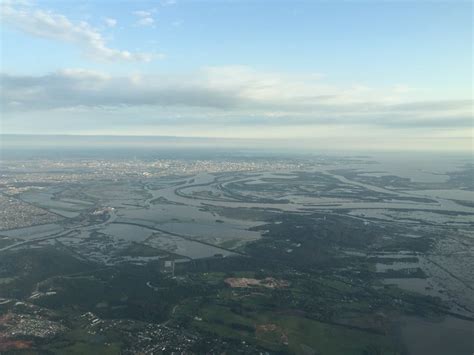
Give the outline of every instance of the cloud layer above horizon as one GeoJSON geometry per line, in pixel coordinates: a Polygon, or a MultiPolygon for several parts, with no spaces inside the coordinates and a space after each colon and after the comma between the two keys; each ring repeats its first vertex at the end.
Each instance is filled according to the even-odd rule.
{"type": "MultiPolygon", "coordinates": [[[[23,40],[47,40],[77,48],[80,52],[79,66],[72,66],[65,62],[53,62],[49,70],[32,72],[26,68],[19,67],[2,73],[0,77],[2,116],[2,132],[8,133],[133,134],[168,134],[178,136],[203,136],[249,138],[273,138],[294,139],[316,137],[333,138],[340,141],[346,135],[355,147],[364,147],[367,139],[375,138],[383,145],[384,136],[392,141],[399,136],[399,145],[404,145],[408,137],[411,142],[428,138],[443,138],[437,143],[444,144],[449,140],[452,148],[464,150],[471,148],[473,103],[471,91],[456,87],[447,88],[446,92],[431,88],[429,84],[413,86],[402,82],[382,80],[368,84],[333,79],[327,74],[321,75],[316,70],[263,70],[251,65],[201,65],[163,70],[154,64],[140,67],[139,63],[163,61],[164,55],[154,49],[148,51],[117,49],[109,45],[105,31],[113,31],[125,21],[105,13],[101,18],[102,28],[85,21],[72,19],[56,10],[44,9],[33,3],[4,1],[2,5],[2,28],[20,33],[23,40]],[[107,70],[107,62],[118,63],[107,70]]],[[[176,2],[154,3],[162,7],[148,7],[129,11],[130,31],[160,31],[155,19],[176,2]]],[[[423,149],[444,149],[432,141],[423,144],[423,149]]],[[[182,20],[170,20],[170,28],[176,27],[182,20]]]]}

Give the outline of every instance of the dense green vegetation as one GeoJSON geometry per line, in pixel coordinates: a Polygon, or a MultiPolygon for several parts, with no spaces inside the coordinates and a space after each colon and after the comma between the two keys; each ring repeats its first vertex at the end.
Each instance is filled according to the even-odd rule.
{"type": "MultiPolygon", "coordinates": [[[[244,342],[253,349],[278,353],[323,354],[401,354],[403,350],[396,338],[392,317],[401,314],[432,316],[446,313],[447,309],[440,300],[408,292],[382,284],[374,265],[381,262],[389,265],[400,260],[396,258],[365,257],[367,252],[409,250],[427,250],[432,243],[428,235],[417,238],[390,237],[400,232],[388,226],[377,225],[342,216],[318,214],[273,214],[267,210],[264,215],[254,210],[251,218],[264,217],[270,222],[258,228],[266,231],[263,238],[241,248],[242,255],[234,257],[215,257],[176,264],[176,277],[164,272],[163,261],[153,261],[141,266],[126,262],[110,266],[99,265],[81,258],[59,245],[43,248],[7,252],[0,260],[0,297],[21,299],[55,312],[55,317],[65,320],[68,331],[47,344],[37,343],[39,347],[52,353],[71,354],[95,353],[116,354],[131,344],[122,334],[139,333],[143,328],[131,326],[106,330],[96,334],[84,331],[88,327],[79,317],[89,311],[103,320],[129,319],[142,324],[162,324],[198,335],[199,340],[193,345],[196,352],[207,352],[213,349],[234,349],[244,342]],[[262,280],[269,277],[286,282],[282,287],[254,287],[232,288],[224,281],[230,277],[262,280]],[[38,297],[29,297],[36,292],[50,295],[38,297]]],[[[133,243],[120,252],[119,256],[163,256],[168,261],[173,255],[139,243],[133,243]]],[[[383,277],[426,277],[420,269],[414,268],[410,274],[389,269],[383,277]]],[[[221,214],[236,215],[240,211],[226,208],[221,214]]],[[[407,257],[402,261],[417,263],[417,257],[407,257]]]]}

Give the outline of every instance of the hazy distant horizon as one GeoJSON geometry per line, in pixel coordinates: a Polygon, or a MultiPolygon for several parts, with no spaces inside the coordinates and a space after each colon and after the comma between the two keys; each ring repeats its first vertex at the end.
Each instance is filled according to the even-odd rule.
{"type": "Polygon", "coordinates": [[[0,149],[5,151],[18,149],[22,150],[29,149],[98,149],[102,148],[113,149],[200,149],[256,151],[271,153],[332,154],[362,155],[385,154],[418,154],[471,155],[471,150],[457,149],[414,149],[410,147],[388,147],[381,149],[377,146],[359,144],[358,146],[352,144],[344,145],[343,141],[336,141],[332,138],[314,140],[306,139],[268,139],[213,137],[197,137],[154,135],[114,135],[72,134],[0,134],[0,149]]]}

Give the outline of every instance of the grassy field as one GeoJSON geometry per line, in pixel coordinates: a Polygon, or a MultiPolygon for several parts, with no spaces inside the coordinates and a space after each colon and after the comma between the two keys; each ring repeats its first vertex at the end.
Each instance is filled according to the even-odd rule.
{"type": "Polygon", "coordinates": [[[104,337],[95,337],[88,334],[86,330],[81,328],[76,328],[71,331],[63,335],[57,342],[45,347],[45,350],[54,354],[70,354],[74,355],[93,354],[116,355],[121,354],[121,348],[122,344],[118,341],[109,343],[104,341],[104,337]]]}
{"type": "Polygon", "coordinates": [[[198,317],[193,321],[193,326],[201,330],[216,334],[220,336],[239,339],[259,345],[274,351],[287,351],[298,354],[310,353],[323,354],[399,354],[394,348],[390,338],[384,336],[309,319],[296,315],[268,312],[260,312],[237,314],[227,307],[219,305],[210,305],[201,309],[198,317]]]}

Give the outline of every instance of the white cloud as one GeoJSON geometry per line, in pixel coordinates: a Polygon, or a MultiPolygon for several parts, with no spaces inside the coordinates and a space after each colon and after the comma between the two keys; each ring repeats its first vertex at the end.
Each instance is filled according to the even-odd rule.
{"type": "Polygon", "coordinates": [[[117,20],[112,18],[105,18],[104,21],[107,27],[115,27],[117,24],[117,20]]]}
{"type": "Polygon", "coordinates": [[[151,11],[140,10],[138,10],[133,12],[134,15],[140,17],[149,17],[153,14],[152,13],[151,11]]]}
{"type": "Polygon", "coordinates": [[[164,0],[161,2],[162,6],[171,6],[176,4],[178,2],[175,0],[164,0]]]}
{"type": "Polygon", "coordinates": [[[150,17],[145,17],[138,20],[137,23],[140,26],[150,26],[154,25],[154,19],[150,17]]]}
{"type": "Polygon", "coordinates": [[[133,12],[134,15],[138,17],[138,19],[136,23],[138,26],[142,26],[147,27],[152,26],[156,23],[155,22],[154,18],[153,20],[152,13],[156,11],[153,9],[151,10],[138,10],[133,12]]]}
{"type": "MultiPolygon", "coordinates": [[[[237,125],[295,126],[314,125],[349,125],[407,128],[431,127],[435,128],[450,127],[472,127],[472,100],[418,100],[411,94],[398,93],[398,87],[374,88],[358,85],[343,87],[325,84],[317,77],[266,72],[260,72],[244,66],[226,66],[222,67],[207,67],[197,72],[178,75],[152,75],[136,74],[119,77],[83,69],[68,69],[41,76],[20,76],[4,74],[1,79],[2,105],[5,113],[83,109],[100,111],[104,109],[122,111],[126,108],[148,108],[152,111],[167,110],[162,116],[141,117],[146,120],[157,119],[172,124],[171,116],[182,115],[181,121],[188,120],[195,124],[223,123],[237,125]]],[[[128,123],[140,125],[137,118],[128,123]]]]}
{"type": "Polygon", "coordinates": [[[52,11],[48,11],[29,6],[14,6],[9,2],[3,2],[1,10],[1,18],[3,22],[21,31],[33,36],[73,44],[81,48],[88,57],[98,60],[113,61],[149,61],[153,59],[154,55],[149,53],[133,53],[126,50],[120,50],[108,47],[104,38],[100,32],[85,21],[74,23],[65,16],[52,11]]]}

